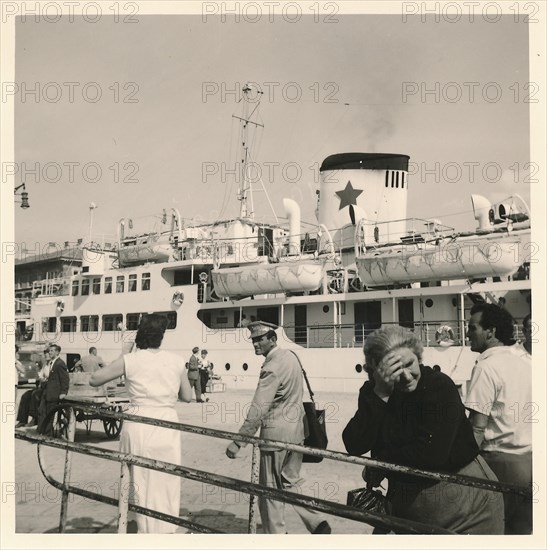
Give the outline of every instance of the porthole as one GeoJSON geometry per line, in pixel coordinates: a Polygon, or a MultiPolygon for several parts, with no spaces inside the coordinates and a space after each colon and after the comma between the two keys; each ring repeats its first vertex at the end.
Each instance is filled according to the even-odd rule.
{"type": "Polygon", "coordinates": [[[248,365],[247,363],[243,363],[242,367],[244,371],[247,371],[248,369],[248,365]]]}
{"type": "Polygon", "coordinates": [[[357,373],[361,373],[363,369],[362,365],[360,364],[356,364],[355,369],[357,373]]]}
{"type": "Polygon", "coordinates": [[[425,304],[427,308],[431,308],[432,307],[434,302],[433,301],[432,299],[428,298],[427,300],[426,298],[425,304]]]}
{"type": "Polygon", "coordinates": [[[229,363],[226,363],[225,366],[225,370],[228,371],[230,370],[231,366],[229,363]]]}
{"type": "Polygon", "coordinates": [[[328,313],[330,309],[328,305],[324,305],[323,307],[323,311],[324,313],[328,313]]]}

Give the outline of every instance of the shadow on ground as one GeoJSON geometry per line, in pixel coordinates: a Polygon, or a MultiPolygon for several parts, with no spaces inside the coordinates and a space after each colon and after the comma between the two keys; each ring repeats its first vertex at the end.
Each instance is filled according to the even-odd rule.
{"type": "Polygon", "coordinates": [[[216,509],[204,509],[192,512],[185,508],[181,508],[180,515],[189,521],[196,523],[202,526],[217,530],[227,534],[247,534],[248,530],[248,522],[246,518],[238,517],[234,514],[216,509]]]}
{"type": "MultiPolygon", "coordinates": [[[[100,522],[91,517],[79,517],[75,518],[72,518],[67,521],[65,533],[69,534],[82,533],[116,533],[117,529],[115,523],[106,523],[100,522]]],[[[60,533],[57,526],[44,532],[48,533],[60,533]]]]}

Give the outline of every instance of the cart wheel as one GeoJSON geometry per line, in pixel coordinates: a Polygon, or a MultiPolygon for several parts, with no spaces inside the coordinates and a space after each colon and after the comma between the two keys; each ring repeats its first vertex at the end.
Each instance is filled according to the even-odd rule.
{"type": "Polygon", "coordinates": [[[53,433],[54,437],[68,439],[69,410],[67,407],[58,409],[54,420],[53,427],[53,433]]]}
{"type": "MultiPolygon", "coordinates": [[[[122,420],[111,418],[104,418],[103,421],[104,430],[106,435],[108,439],[114,439],[118,437],[121,431],[123,422],[122,420]]],[[[121,407],[113,407],[108,410],[116,412],[121,412],[121,407]]]]}

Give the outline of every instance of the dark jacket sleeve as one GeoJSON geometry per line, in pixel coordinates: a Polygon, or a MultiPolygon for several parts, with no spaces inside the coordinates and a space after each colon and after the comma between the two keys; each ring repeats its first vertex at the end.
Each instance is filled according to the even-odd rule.
{"type": "Polygon", "coordinates": [[[344,444],[348,453],[352,455],[361,455],[375,448],[379,437],[380,429],[385,415],[387,404],[374,393],[372,383],[367,381],[362,387],[359,393],[358,406],[357,412],[344,429],[342,436],[344,444]]]}
{"type": "MultiPolygon", "coordinates": [[[[429,469],[441,469],[448,461],[462,421],[464,421],[464,409],[456,387],[451,380],[444,376],[436,381],[424,391],[422,407],[415,435],[408,443],[384,446],[376,455],[376,459],[429,469]]],[[[406,414],[412,414],[412,410],[408,410],[406,414]]]]}
{"type": "Polygon", "coordinates": [[[69,376],[65,362],[59,362],[62,363],[58,367],[60,386],[60,394],[67,394],[69,389],[69,376]]]}

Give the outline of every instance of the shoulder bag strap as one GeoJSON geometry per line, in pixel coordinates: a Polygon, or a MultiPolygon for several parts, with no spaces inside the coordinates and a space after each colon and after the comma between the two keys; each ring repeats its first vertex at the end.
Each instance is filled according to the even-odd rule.
{"type": "Polygon", "coordinates": [[[299,364],[303,374],[310,397],[311,401],[315,404],[314,398],[313,400],[314,393],[312,390],[305,371],[300,360],[298,356],[294,351],[290,350],[296,358],[299,364]]]}

